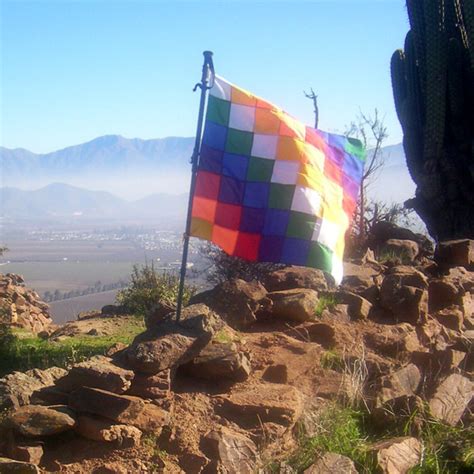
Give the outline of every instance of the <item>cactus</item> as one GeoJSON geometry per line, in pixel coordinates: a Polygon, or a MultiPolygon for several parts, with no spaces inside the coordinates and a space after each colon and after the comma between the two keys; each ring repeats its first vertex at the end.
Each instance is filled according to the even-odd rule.
{"type": "Polygon", "coordinates": [[[392,85],[397,114],[404,134],[403,141],[409,173],[417,186],[416,195],[405,204],[414,208],[424,221],[431,235],[437,240],[457,238],[474,238],[474,0],[406,0],[411,29],[406,36],[404,51],[398,50],[392,55],[391,66],[392,85]]]}

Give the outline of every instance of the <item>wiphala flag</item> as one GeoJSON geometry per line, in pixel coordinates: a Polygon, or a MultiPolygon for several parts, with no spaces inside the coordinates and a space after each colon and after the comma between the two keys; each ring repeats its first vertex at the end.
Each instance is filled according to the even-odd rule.
{"type": "Polygon", "coordinates": [[[342,278],[342,260],[344,248],[344,236],[356,206],[365,160],[365,151],[358,140],[324,132],[304,125],[276,106],[216,76],[213,85],[210,89],[192,207],[191,235],[214,242],[227,253],[250,261],[273,262],[315,267],[332,274],[338,283],[342,278]]]}

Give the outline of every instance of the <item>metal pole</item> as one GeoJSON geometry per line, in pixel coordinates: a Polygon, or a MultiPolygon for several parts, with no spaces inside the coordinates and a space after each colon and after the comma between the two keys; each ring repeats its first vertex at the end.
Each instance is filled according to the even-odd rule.
{"type": "Polygon", "coordinates": [[[208,90],[212,87],[214,70],[212,57],[213,53],[210,51],[203,51],[204,61],[202,72],[201,82],[196,84],[194,91],[199,87],[201,90],[200,103],[195,143],[192,158],[191,156],[192,171],[185,232],[183,238],[183,248],[182,261],[180,275],[180,281],[177,302],[176,320],[179,321],[181,316],[182,304],[189,246],[190,231],[191,221],[192,203],[194,192],[201,145],[203,122],[206,101],[208,90]]]}

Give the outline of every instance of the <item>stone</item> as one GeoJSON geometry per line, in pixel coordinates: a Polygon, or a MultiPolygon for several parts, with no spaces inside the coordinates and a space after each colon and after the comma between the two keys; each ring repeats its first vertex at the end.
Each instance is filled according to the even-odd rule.
{"type": "Polygon", "coordinates": [[[3,457],[0,457],[0,473],[5,474],[41,474],[41,469],[33,463],[18,461],[3,457]]]}
{"type": "Polygon", "coordinates": [[[432,279],[429,283],[429,287],[428,291],[429,295],[429,310],[431,313],[459,303],[464,291],[458,287],[455,283],[446,278],[438,278],[436,279],[432,279]]]}
{"type": "Polygon", "coordinates": [[[19,408],[9,416],[9,422],[14,430],[21,435],[28,437],[48,436],[64,432],[71,429],[75,426],[76,421],[72,412],[65,409],[54,409],[49,407],[45,407],[37,405],[27,405],[19,408]]]}
{"type": "Polygon", "coordinates": [[[167,369],[165,370],[153,375],[136,373],[130,389],[126,394],[137,396],[143,398],[148,398],[156,400],[168,400],[171,396],[171,389],[172,369],[167,369]]]}
{"type": "Polygon", "coordinates": [[[88,360],[74,365],[65,376],[59,379],[56,384],[59,389],[66,392],[71,391],[83,386],[95,387],[119,394],[127,391],[130,387],[134,375],[133,371],[122,368],[114,364],[110,358],[103,356],[95,356],[88,360]]]}
{"type": "Polygon", "coordinates": [[[37,465],[39,465],[42,459],[44,452],[43,446],[41,442],[27,443],[16,444],[13,448],[12,457],[16,460],[37,465]]]}
{"type": "Polygon", "coordinates": [[[57,379],[66,374],[66,370],[56,367],[52,367],[44,370],[36,369],[30,370],[24,373],[20,372],[14,372],[5,376],[4,378],[0,379],[0,411],[9,408],[17,408],[21,406],[29,404],[32,394],[36,391],[53,385],[57,379]]]}
{"type": "Polygon", "coordinates": [[[176,312],[176,306],[173,304],[164,301],[160,301],[154,305],[152,309],[145,314],[145,325],[147,329],[152,329],[163,322],[165,320],[172,314],[176,312]]]}
{"type": "Polygon", "coordinates": [[[412,363],[386,376],[382,377],[379,381],[380,389],[377,398],[377,406],[381,406],[387,401],[396,399],[405,396],[414,395],[417,391],[421,381],[421,372],[415,364],[412,363]]]}
{"type": "Polygon", "coordinates": [[[125,353],[126,364],[135,371],[150,374],[155,374],[167,369],[174,368],[189,362],[199,355],[201,351],[210,341],[214,333],[223,326],[216,314],[203,304],[195,304],[184,308],[179,323],[173,319],[165,321],[160,325],[137,336],[125,353]]]}
{"type": "Polygon", "coordinates": [[[96,441],[114,443],[123,448],[136,447],[140,445],[142,434],[142,432],[136,427],[123,424],[114,424],[107,420],[96,417],[82,415],[78,417],[78,421],[75,430],[82,437],[96,441]]]}
{"type": "Polygon", "coordinates": [[[378,467],[383,474],[405,474],[413,467],[417,465],[421,462],[422,448],[420,441],[412,437],[401,437],[394,438],[377,443],[372,446],[372,450],[376,453],[378,467]]]}
{"type": "Polygon", "coordinates": [[[315,319],[315,312],[318,302],[318,295],[316,291],[311,289],[291,289],[289,290],[284,290],[268,293],[268,296],[273,304],[270,311],[271,316],[283,320],[302,322],[315,319]]]}
{"type": "Polygon", "coordinates": [[[405,263],[414,262],[419,253],[419,248],[418,243],[412,240],[402,239],[389,239],[379,248],[379,253],[385,252],[395,256],[405,263]]]}
{"type": "Polygon", "coordinates": [[[456,306],[450,306],[450,307],[440,310],[434,313],[433,316],[437,321],[447,328],[457,331],[461,331],[463,326],[464,318],[463,312],[456,306]]]}
{"type": "Polygon", "coordinates": [[[416,332],[412,325],[405,323],[395,325],[380,325],[376,331],[372,332],[367,332],[364,336],[364,341],[367,347],[384,357],[389,357],[397,359],[401,359],[401,355],[418,350],[423,350],[416,332]]]}
{"type": "Polygon", "coordinates": [[[266,289],[271,292],[294,289],[312,289],[318,292],[322,291],[326,291],[330,288],[335,286],[332,277],[320,270],[304,267],[288,267],[269,273],[265,278],[263,283],[266,289]]]}
{"type": "Polygon", "coordinates": [[[331,325],[326,323],[315,323],[305,327],[306,332],[310,341],[317,343],[324,347],[324,348],[329,349],[336,345],[336,332],[335,328],[331,325]]]}
{"type": "Polygon", "coordinates": [[[303,410],[303,396],[294,386],[262,383],[260,384],[242,388],[217,399],[216,411],[222,416],[236,423],[243,428],[259,427],[263,423],[273,423],[287,427],[292,427],[297,422],[301,415],[303,410]]]}
{"type": "Polygon", "coordinates": [[[354,293],[347,291],[339,291],[337,294],[337,299],[342,303],[348,305],[348,311],[350,318],[354,320],[363,319],[367,319],[372,309],[372,304],[366,299],[354,293]]]}
{"type": "Polygon", "coordinates": [[[258,282],[249,282],[239,279],[232,279],[218,285],[212,289],[193,296],[190,300],[191,305],[201,303],[206,305],[222,317],[225,322],[235,329],[244,329],[254,324],[257,318],[256,315],[259,311],[270,309],[271,302],[267,297],[267,290],[258,282]]]}
{"type": "Polygon", "coordinates": [[[262,375],[262,379],[268,382],[273,383],[286,384],[288,380],[288,367],[284,364],[275,364],[267,367],[262,375]]]}
{"type": "Polygon", "coordinates": [[[380,303],[383,308],[391,311],[395,320],[400,321],[408,322],[414,325],[420,324],[425,321],[428,310],[428,292],[416,286],[411,286],[404,284],[404,280],[414,284],[417,283],[421,285],[426,279],[421,273],[414,270],[415,273],[409,274],[395,273],[386,275],[383,281],[380,292],[380,303]]]}
{"type": "Polygon", "coordinates": [[[344,276],[342,281],[340,287],[342,291],[347,291],[363,297],[372,303],[373,303],[377,300],[379,293],[379,289],[378,285],[374,282],[374,277],[369,275],[362,275],[355,274],[344,276]]]}
{"type": "Polygon", "coordinates": [[[243,353],[239,352],[235,343],[224,343],[213,340],[201,351],[199,355],[195,358],[183,368],[192,375],[198,378],[217,381],[223,379],[237,382],[241,382],[245,380],[249,377],[251,370],[250,361],[243,353]]]}
{"type": "Polygon", "coordinates": [[[435,252],[435,261],[442,267],[450,267],[461,266],[468,269],[474,265],[474,240],[464,239],[460,239],[458,240],[452,240],[438,243],[435,252]]]}
{"type": "Polygon", "coordinates": [[[421,272],[415,268],[411,266],[403,265],[399,265],[388,269],[385,274],[384,281],[388,278],[390,280],[397,286],[409,286],[418,288],[423,290],[428,288],[428,278],[421,272]]]}
{"type": "Polygon", "coordinates": [[[474,396],[474,383],[465,377],[459,374],[452,374],[440,383],[429,403],[431,413],[434,418],[450,425],[455,426],[459,421],[474,396]]]}
{"type": "Polygon", "coordinates": [[[345,456],[334,453],[326,453],[312,465],[304,471],[304,474],[357,474],[358,472],[352,460],[345,456]]]}
{"type": "Polygon", "coordinates": [[[211,430],[202,437],[200,443],[201,450],[209,459],[218,461],[228,474],[252,474],[256,471],[258,455],[257,454],[257,448],[254,442],[249,438],[226,427],[220,427],[217,429],[211,430]]]}
{"type": "Polygon", "coordinates": [[[147,403],[141,398],[125,395],[121,395],[99,389],[87,387],[83,387],[71,392],[69,400],[69,406],[74,410],[80,413],[84,413],[96,415],[104,417],[122,424],[130,424],[137,427],[143,431],[152,431],[161,432],[162,427],[169,422],[169,414],[165,411],[157,406],[147,403]]]}

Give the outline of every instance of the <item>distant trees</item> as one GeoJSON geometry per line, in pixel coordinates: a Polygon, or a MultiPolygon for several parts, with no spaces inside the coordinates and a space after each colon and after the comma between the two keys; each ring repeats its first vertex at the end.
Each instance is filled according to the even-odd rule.
{"type": "Polygon", "coordinates": [[[45,291],[43,295],[44,302],[51,302],[61,300],[68,299],[80,296],[84,296],[92,294],[124,288],[128,284],[126,280],[120,279],[119,281],[111,283],[104,284],[99,280],[94,283],[94,285],[83,289],[77,289],[61,292],[58,288],[53,292],[49,291],[45,291]]]}

